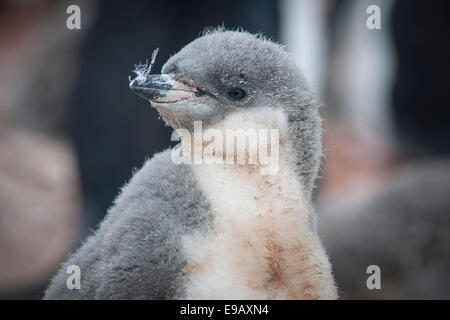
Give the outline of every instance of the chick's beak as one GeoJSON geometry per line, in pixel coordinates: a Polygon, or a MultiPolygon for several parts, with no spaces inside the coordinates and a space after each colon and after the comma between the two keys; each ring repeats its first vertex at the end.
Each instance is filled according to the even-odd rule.
{"type": "Polygon", "coordinates": [[[154,103],[171,103],[189,99],[193,99],[203,94],[197,89],[197,88],[176,80],[172,74],[154,74],[150,75],[139,75],[129,83],[130,89],[143,98],[154,103]]]}

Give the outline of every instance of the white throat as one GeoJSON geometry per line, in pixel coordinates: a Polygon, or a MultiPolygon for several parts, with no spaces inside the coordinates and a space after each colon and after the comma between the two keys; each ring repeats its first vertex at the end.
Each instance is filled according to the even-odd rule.
{"type": "Polygon", "coordinates": [[[279,138],[279,170],[274,174],[262,174],[259,165],[225,164],[192,164],[191,168],[199,186],[210,203],[212,209],[213,227],[209,230],[185,236],[183,240],[183,250],[188,263],[185,270],[189,273],[185,299],[332,299],[337,297],[329,263],[314,229],[310,225],[312,210],[303,190],[295,164],[295,154],[289,141],[290,136],[287,115],[280,110],[269,108],[256,108],[251,110],[233,113],[215,127],[222,131],[228,128],[246,129],[251,128],[278,129],[280,133],[279,138]]]}

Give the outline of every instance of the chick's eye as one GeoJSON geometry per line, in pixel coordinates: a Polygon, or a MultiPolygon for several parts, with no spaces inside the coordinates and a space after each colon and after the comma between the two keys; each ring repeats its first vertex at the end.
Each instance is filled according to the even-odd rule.
{"type": "Polygon", "coordinates": [[[246,95],[246,93],[243,89],[237,88],[232,88],[228,93],[231,98],[235,100],[239,100],[243,99],[246,95]]]}

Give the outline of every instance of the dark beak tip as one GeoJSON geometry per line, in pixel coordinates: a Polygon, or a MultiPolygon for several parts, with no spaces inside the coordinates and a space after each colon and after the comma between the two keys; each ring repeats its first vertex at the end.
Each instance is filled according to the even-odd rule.
{"type": "Polygon", "coordinates": [[[143,76],[139,75],[133,79],[129,79],[129,88],[137,95],[147,100],[156,102],[156,100],[160,101],[171,100],[171,102],[182,99],[192,98],[197,95],[198,92],[194,89],[189,87],[182,83],[173,79],[173,76],[162,74],[152,74],[143,76]]]}
{"type": "Polygon", "coordinates": [[[129,88],[134,91],[135,89],[139,87],[140,84],[137,78],[137,77],[133,79],[129,79],[129,88]]]}

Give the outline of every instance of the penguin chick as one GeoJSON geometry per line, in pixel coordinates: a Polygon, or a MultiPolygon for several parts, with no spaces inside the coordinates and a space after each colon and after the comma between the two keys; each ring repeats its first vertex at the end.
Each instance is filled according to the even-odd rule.
{"type": "MultiPolygon", "coordinates": [[[[316,232],[315,213],[311,204],[311,195],[321,158],[321,122],[318,107],[302,74],[282,47],[262,37],[243,32],[217,30],[208,33],[190,43],[166,62],[160,75],[151,75],[148,68],[138,68],[136,78],[130,81],[130,88],[157,109],[166,123],[173,128],[185,132],[178,149],[157,154],[140,169],[123,189],[97,231],[63,265],[46,290],[46,299],[336,299],[337,295],[329,261],[316,232]],[[205,135],[210,128],[217,134],[226,134],[228,129],[260,129],[275,130],[277,139],[266,143],[272,155],[278,154],[276,170],[263,173],[263,163],[200,162],[175,164],[173,155],[176,150],[188,155],[209,157],[201,151],[198,155],[198,143],[187,138],[197,130],[205,135]],[[68,290],[66,269],[71,265],[78,265],[81,271],[81,289],[68,290]],[[202,123],[199,130],[194,123],[202,123]]],[[[216,150],[216,159],[225,158],[231,152],[227,149],[222,153],[216,150]]],[[[249,149],[237,151],[237,158],[249,149]]]]}

